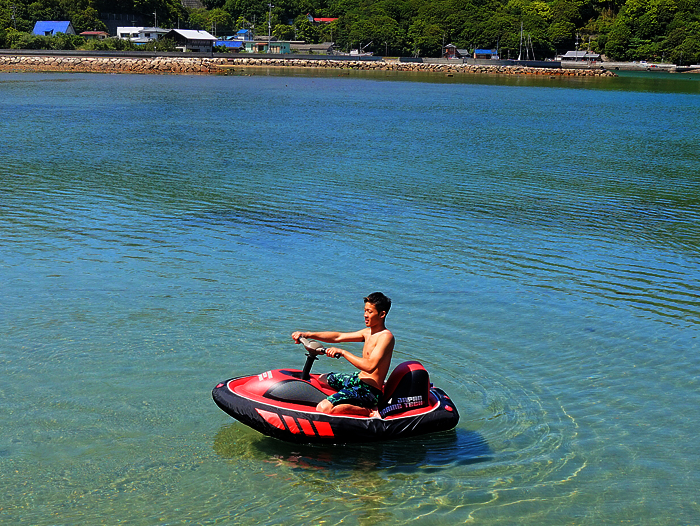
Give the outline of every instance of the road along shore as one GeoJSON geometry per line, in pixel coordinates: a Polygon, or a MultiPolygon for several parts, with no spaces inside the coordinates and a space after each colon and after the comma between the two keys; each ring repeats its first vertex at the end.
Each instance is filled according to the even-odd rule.
{"type": "Polygon", "coordinates": [[[227,74],[239,72],[243,73],[253,68],[277,67],[312,68],[347,70],[366,70],[420,72],[430,72],[448,75],[461,74],[538,75],[546,76],[616,76],[616,74],[602,68],[584,69],[541,68],[520,66],[417,63],[379,60],[375,61],[334,60],[326,58],[322,60],[302,59],[203,57],[85,57],[78,56],[0,55],[0,72],[70,72],[111,73],[166,74],[227,74]]]}

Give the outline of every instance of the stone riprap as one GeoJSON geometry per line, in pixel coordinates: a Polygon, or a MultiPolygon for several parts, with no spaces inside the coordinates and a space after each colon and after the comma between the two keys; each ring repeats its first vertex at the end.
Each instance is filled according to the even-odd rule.
{"type": "Polygon", "coordinates": [[[224,73],[251,68],[274,67],[317,68],[351,70],[397,71],[439,73],[448,75],[465,73],[480,74],[565,76],[617,76],[612,72],[601,68],[591,69],[540,68],[519,66],[427,63],[400,62],[396,60],[378,61],[329,60],[254,58],[237,58],[221,57],[211,58],[189,57],[105,57],[0,55],[0,71],[32,72],[84,72],[109,73],[176,74],[209,74],[224,73]]]}
{"type": "Polygon", "coordinates": [[[253,68],[258,67],[285,67],[349,69],[387,71],[432,72],[448,74],[465,73],[484,73],[514,75],[577,76],[617,76],[616,74],[603,68],[591,69],[580,69],[544,68],[502,65],[474,65],[459,63],[452,64],[438,63],[423,63],[387,61],[313,60],[241,58],[228,60],[225,67],[253,68]]]}
{"type": "Polygon", "coordinates": [[[139,73],[162,74],[168,73],[185,74],[201,74],[216,73],[220,71],[219,66],[226,63],[225,59],[196,58],[184,57],[180,58],[162,57],[135,58],[131,57],[89,57],[67,56],[26,56],[0,55],[0,71],[71,72],[120,73],[139,73]]]}

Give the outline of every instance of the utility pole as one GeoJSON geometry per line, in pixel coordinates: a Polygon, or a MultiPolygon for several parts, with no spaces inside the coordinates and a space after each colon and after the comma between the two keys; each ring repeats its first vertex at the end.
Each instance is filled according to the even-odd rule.
{"type": "Polygon", "coordinates": [[[273,6],[270,1],[269,6],[268,27],[268,46],[267,51],[268,55],[270,53],[271,41],[271,10],[273,6]]]}
{"type": "Polygon", "coordinates": [[[15,31],[16,29],[17,31],[16,20],[16,5],[13,4],[11,7],[12,11],[11,19],[12,19],[15,31]]]}
{"type": "Polygon", "coordinates": [[[154,28],[157,28],[157,13],[158,12],[154,11],[154,28]]]}
{"type": "Polygon", "coordinates": [[[590,48],[590,35],[588,35],[588,40],[587,53],[586,57],[587,59],[587,64],[590,69],[590,53],[591,55],[590,48]]]}

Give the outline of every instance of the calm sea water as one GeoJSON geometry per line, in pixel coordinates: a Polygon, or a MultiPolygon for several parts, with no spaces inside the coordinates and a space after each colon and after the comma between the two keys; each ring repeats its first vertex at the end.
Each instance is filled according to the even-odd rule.
{"type": "MultiPolygon", "coordinates": [[[[700,82],[696,76],[626,76],[615,79],[439,78],[410,74],[289,75],[271,69],[248,77],[0,74],[0,367],[0,437],[1,523],[11,525],[130,524],[537,524],[697,524],[700,520],[700,378],[700,198],[700,82]],[[462,418],[455,432],[394,443],[346,447],[293,446],[266,438],[227,417],[211,401],[210,390],[221,378],[302,364],[303,357],[288,335],[296,329],[354,330],[362,326],[362,296],[382,289],[395,301],[387,322],[399,339],[393,363],[418,358],[458,405],[462,418]]],[[[317,361],[316,371],[351,366],[317,361]]]]}

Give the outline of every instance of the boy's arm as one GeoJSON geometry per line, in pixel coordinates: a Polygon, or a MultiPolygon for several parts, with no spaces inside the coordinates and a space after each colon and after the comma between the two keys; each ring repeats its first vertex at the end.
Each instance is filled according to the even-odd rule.
{"type": "Polygon", "coordinates": [[[295,331],[291,336],[295,343],[299,343],[299,338],[303,337],[317,340],[329,343],[360,342],[364,341],[366,329],[359,330],[361,331],[342,333],[344,332],[324,331],[295,331]]]}
{"type": "Polygon", "coordinates": [[[327,356],[336,357],[341,356],[358,369],[364,372],[369,373],[374,372],[389,350],[393,348],[394,339],[393,334],[389,333],[381,336],[369,357],[366,358],[357,356],[345,350],[336,348],[328,348],[326,352],[327,356]]]}

